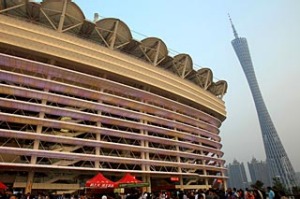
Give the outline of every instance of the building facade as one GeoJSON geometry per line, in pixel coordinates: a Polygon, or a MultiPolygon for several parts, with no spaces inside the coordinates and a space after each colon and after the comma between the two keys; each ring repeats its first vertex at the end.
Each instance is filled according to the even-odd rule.
{"type": "Polygon", "coordinates": [[[0,172],[1,180],[13,188],[23,189],[27,192],[46,189],[71,191],[83,188],[85,181],[100,172],[113,181],[120,179],[124,174],[129,172],[141,180],[150,184],[149,191],[156,186],[163,184],[171,185],[175,188],[185,189],[209,188],[215,179],[226,180],[224,162],[219,128],[226,117],[225,105],[222,99],[227,89],[226,81],[213,81],[212,71],[208,68],[194,69],[191,57],[186,54],[179,54],[173,57],[169,56],[167,48],[162,39],[150,37],[140,41],[133,39],[130,31],[126,24],[119,19],[107,18],[92,22],[86,19],[80,8],[71,0],[45,0],[40,3],[24,0],[0,0],[0,164],[0,172]],[[174,182],[170,178],[179,180],[174,182]]]}
{"type": "Polygon", "coordinates": [[[244,188],[248,187],[248,182],[246,173],[244,165],[245,164],[241,162],[241,163],[236,160],[235,159],[232,163],[228,164],[227,169],[228,167],[228,178],[229,176],[228,183],[228,187],[232,188],[241,189],[246,189],[244,188]]]}
{"type": "Polygon", "coordinates": [[[231,21],[231,23],[234,33],[235,39],[231,42],[237,56],[242,67],[248,82],[255,104],[259,120],[265,150],[267,162],[272,178],[280,178],[281,182],[290,188],[296,185],[295,173],[291,163],[285,150],[283,146],[273,123],[267,109],[262,96],[255,74],[246,38],[239,37],[231,21]]]}
{"type": "Polygon", "coordinates": [[[257,181],[259,181],[263,182],[265,187],[271,186],[271,178],[269,172],[268,166],[266,162],[267,161],[258,161],[257,159],[253,158],[252,158],[251,162],[247,162],[251,179],[251,183],[253,184],[257,181]]]}

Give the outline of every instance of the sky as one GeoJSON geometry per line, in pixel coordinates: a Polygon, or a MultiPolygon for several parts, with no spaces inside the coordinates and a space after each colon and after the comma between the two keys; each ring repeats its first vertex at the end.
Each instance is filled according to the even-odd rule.
{"type": "Polygon", "coordinates": [[[135,39],[139,40],[149,37],[157,37],[163,40],[169,49],[169,54],[173,56],[180,53],[187,53],[192,57],[194,68],[209,67],[213,72],[215,81],[226,80],[228,84],[227,93],[223,99],[226,105],[227,117],[220,128],[225,161],[229,164],[235,159],[246,164],[254,157],[259,160],[265,160],[265,154],[257,115],[253,99],[245,76],[231,45],[231,40],[234,38],[228,17],[229,12],[239,36],[247,38],[256,76],[265,102],[278,134],[296,172],[300,172],[300,130],[298,117],[300,112],[300,89],[297,80],[300,76],[300,0],[245,0],[241,1],[235,0],[212,0],[208,1],[200,0],[114,0],[73,0],[82,10],[87,19],[93,20],[94,13],[98,13],[101,18],[117,18],[126,23],[130,29],[135,39]]]}

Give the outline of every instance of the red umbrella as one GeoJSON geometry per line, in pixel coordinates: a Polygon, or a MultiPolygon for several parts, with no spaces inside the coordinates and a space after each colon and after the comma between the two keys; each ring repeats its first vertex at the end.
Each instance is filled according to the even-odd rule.
{"type": "Polygon", "coordinates": [[[4,190],[8,188],[6,185],[1,182],[0,183],[0,190],[4,190]]]}

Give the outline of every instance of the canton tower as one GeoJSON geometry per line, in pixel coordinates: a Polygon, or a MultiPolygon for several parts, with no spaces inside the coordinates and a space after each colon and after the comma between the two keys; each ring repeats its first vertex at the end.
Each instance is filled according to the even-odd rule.
{"type": "Polygon", "coordinates": [[[231,42],[237,56],[242,67],[248,82],[255,104],[259,120],[262,135],[266,156],[267,163],[271,174],[271,178],[277,177],[285,186],[290,189],[294,186],[296,186],[296,178],[294,170],[285,150],[278,135],[265,104],[261,93],[259,87],[255,74],[246,38],[239,37],[230,17],[229,17],[235,38],[231,42]]]}

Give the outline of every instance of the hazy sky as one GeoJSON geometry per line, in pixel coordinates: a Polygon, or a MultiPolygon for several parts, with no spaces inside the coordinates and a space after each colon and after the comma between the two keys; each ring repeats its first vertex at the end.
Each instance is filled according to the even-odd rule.
{"type": "Polygon", "coordinates": [[[134,38],[139,40],[151,36],[161,38],[170,50],[182,53],[187,53],[192,57],[194,64],[211,68],[216,80],[225,79],[228,83],[228,91],[224,99],[227,111],[227,117],[221,128],[221,134],[225,161],[229,163],[236,159],[245,163],[255,157],[259,160],[265,160],[265,154],[256,110],[246,78],[231,45],[231,40],[234,38],[227,15],[229,12],[240,37],[241,36],[247,38],[256,74],[264,100],[283,144],[296,171],[300,171],[300,131],[298,118],[300,111],[300,88],[297,80],[300,76],[300,0],[245,0],[241,1],[235,0],[212,0],[208,1],[200,0],[89,0],[72,0],[81,7],[87,19],[93,20],[93,15],[97,12],[102,17],[109,17],[118,18],[127,24],[132,31],[134,38]]]}

